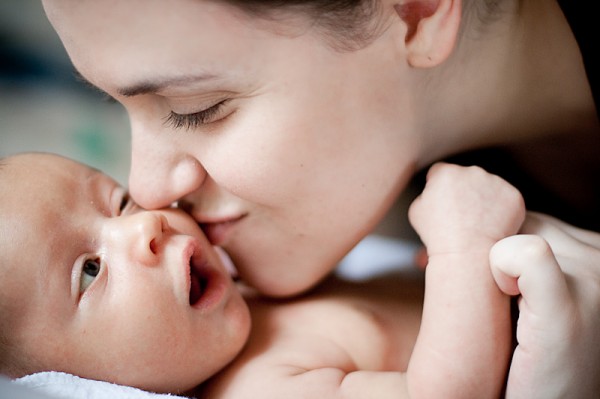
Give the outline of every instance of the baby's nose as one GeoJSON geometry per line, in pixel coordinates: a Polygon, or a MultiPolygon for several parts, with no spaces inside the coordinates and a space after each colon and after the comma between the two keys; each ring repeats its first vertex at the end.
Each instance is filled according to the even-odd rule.
{"type": "Polygon", "coordinates": [[[120,241],[113,244],[122,246],[123,250],[128,252],[135,262],[147,266],[154,266],[158,264],[160,259],[159,255],[165,231],[168,231],[168,223],[166,217],[161,212],[149,211],[143,211],[133,215],[120,217],[118,225],[116,228],[122,231],[114,235],[115,240],[120,241]]]}

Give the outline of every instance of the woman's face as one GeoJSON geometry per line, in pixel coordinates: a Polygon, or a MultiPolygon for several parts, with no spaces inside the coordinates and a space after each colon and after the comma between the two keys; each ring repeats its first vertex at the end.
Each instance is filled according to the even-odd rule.
{"type": "Polygon", "coordinates": [[[282,23],[254,20],[222,2],[192,0],[158,1],[139,0],[121,1],[98,0],[90,1],[45,0],[44,5],[76,68],[87,80],[122,103],[130,115],[132,135],[132,166],[129,186],[134,199],[145,208],[158,208],[180,199],[205,230],[212,243],[227,249],[244,279],[269,295],[289,295],[305,289],[323,277],[349,249],[375,225],[413,172],[417,144],[411,119],[406,66],[397,42],[399,24],[393,23],[367,48],[350,52],[335,51],[301,18],[285,19],[282,23]]]}

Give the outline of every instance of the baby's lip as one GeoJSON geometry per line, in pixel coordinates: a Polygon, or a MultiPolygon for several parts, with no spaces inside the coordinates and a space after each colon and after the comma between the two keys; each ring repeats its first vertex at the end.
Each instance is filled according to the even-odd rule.
{"type": "Polygon", "coordinates": [[[206,255],[206,251],[197,240],[191,239],[184,252],[184,256],[188,267],[183,269],[186,273],[188,300],[189,305],[193,308],[198,309],[208,310],[220,302],[220,300],[224,295],[230,282],[229,277],[216,266],[211,263],[206,255]]]}
{"type": "Polygon", "coordinates": [[[183,252],[183,262],[187,266],[183,268],[185,275],[186,288],[185,291],[188,295],[188,301],[191,305],[199,300],[202,295],[202,279],[200,271],[202,269],[205,262],[202,249],[199,243],[195,239],[190,238],[183,252]]]}

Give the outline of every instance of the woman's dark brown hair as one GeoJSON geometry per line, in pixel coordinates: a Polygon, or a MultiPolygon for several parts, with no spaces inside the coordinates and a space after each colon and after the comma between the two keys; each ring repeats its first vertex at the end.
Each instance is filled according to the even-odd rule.
{"type": "MultiPolygon", "coordinates": [[[[275,22],[285,22],[290,18],[303,17],[310,27],[316,29],[331,47],[340,51],[348,51],[357,50],[366,46],[376,39],[385,27],[385,22],[381,17],[381,0],[225,0],[225,2],[233,6],[247,16],[275,22]]],[[[466,25],[476,24],[476,32],[480,33],[489,24],[495,21],[498,16],[519,4],[519,1],[491,0],[463,0],[463,32],[466,25]]]]}
{"type": "Polygon", "coordinates": [[[225,0],[248,16],[260,18],[269,21],[285,21],[286,18],[303,16],[306,21],[323,36],[329,45],[340,51],[349,51],[359,49],[369,44],[378,34],[381,21],[377,18],[380,4],[379,0],[225,0]]]}

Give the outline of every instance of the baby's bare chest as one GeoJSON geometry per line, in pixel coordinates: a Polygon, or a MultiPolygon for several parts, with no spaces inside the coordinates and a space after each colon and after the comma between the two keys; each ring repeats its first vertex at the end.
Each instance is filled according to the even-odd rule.
{"type": "Polygon", "coordinates": [[[261,319],[255,321],[255,334],[262,337],[271,336],[270,344],[274,351],[290,351],[290,360],[295,359],[305,367],[355,367],[362,370],[388,370],[405,371],[418,331],[422,306],[422,299],[419,294],[415,295],[393,290],[356,290],[355,289],[334,290],[332,295],[328,291],[317,293],[306,298],[289,302],[267,305],[254,316],[261,319]]]}

